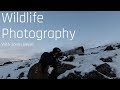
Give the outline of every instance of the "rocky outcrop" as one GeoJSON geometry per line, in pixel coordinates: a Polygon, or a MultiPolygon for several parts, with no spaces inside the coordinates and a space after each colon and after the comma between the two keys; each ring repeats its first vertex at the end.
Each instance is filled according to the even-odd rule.
{"type": "Polygon", "coordinates": [[[23,72],[19,74],[18,79],[22,79],[20,78],[24,77],[24,72],[23,72]]]}
{"type": "Polygon", "coordinates": [[[120,44],[115,46],[118,47],[116,48],[120,49],[120,44]]]}
{"type": "Polygon", "coordinates": [[[98,54],[100,52],[91,52],[91,54],[98,54]]]}
{"type": "Polygon", "coordinates": [[[78,80],[82,78],[82,75],[80,73],[82,72],[73,72],[75,73],[70,73],[68,76],[63,78],[64,79],[77,79],[78,80]]]}
{"type": "Polygon", "coordinates": [[[12,77],[11,76],[9,73],[6,78],[12,77]]]}
{"type": "Polygon", "coordinates": [[[106,63],[105,63],[103,64],[102,64],[96,67],[96,70],[101,73],[109,77],[116,77],[116,75],[114,71],[113,72],[111,67],[109,67],[111,66],[106,63]]]}
{"type": "Polygon", "coordinates": [[[110,45],[111,46],[107,46],[104,51],[106,51],[115,50],[115,48],[114,48],[110,45]]]}
{"type": "Polygon", "coordinates": [[[57,77],[58,76],[68,70],[70,70],[74,68],[75,68],[75,66],[68,64],[66,64],[62,63],[64,64],[60,64],[56,67],[59,68],[57,70],[57,75],[58,73],[57,77]]]}
{"type": "Polygon", "coordinates": [[[81,73],[69,73],[68,76],[63,78],[64,79],[106,79],[115,78],[116,76],[115,72],[113,71],[112,70],[110,66],[111,65],[106,64],[108,63],[103,63],[105,64],[102,64],[98,66],[94,65],[95,66],[95,70],[92,71],[88,73],[85,73],[84,77],[83,75],[82,77],[81,73]]]}
{"type": "Polygon", "coordinates": [[[105,77],[96,71],[91,71],[93,72],[90,72],[84,75],[82,79],[107,79],[105,77]]]}
{"type": "Polygon", "coordinates": [[[19,66],[17,69],[17,70],[20,69],[24,68],[26,66],[19,66]]]}
{"type": "Polygon", "coordinates": [[[112,62],[112,60],[113,62],[112,57],[108,57],[106,58],[100,58],[100,60],[102,60],[104,62],[112,62]]]}
{"type": "Polygon", "coordinates": [[[84,47],[82,46],[75,48],[64,52],[65,55],[72,55],[76,54],[80,55],[84,55],[84,47]]]}
{"type": "Polygon", "coordinates": [[[1,66],[10,65],[8,64],[13,64],[13,62],[9,61],[7,62],[6,62],[0,65],[1,66]]]}

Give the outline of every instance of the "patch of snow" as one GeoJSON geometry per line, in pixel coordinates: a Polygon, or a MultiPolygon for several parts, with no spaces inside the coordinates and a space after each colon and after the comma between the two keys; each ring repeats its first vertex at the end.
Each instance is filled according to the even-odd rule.
{"type": "MultiPolygon", "coordinates": [[[[62,78],[67,76],[70,73],[74,73],[75,71],[80,72],[83,77],[85,73],[88,73],[94,70],[95,70],[95,66],[94,65],[98,66],[99,65],[105,63],[109,64],[111,67],[115,72],[117,76],[117,78],[120,78],[120,49],[119,49],[116,47],[114,47],[120,43],[116,43],[118,44],[112,44],[112,46],[116,49],[114,50],[108,51],[104,51],[104,49],[109,45],[101,46],[97,47],[88,49],[85,50],[85,55],[80,55],[82,56],[77,55],[73,55],[75,56],[75,60],[71,61],[73,62],[63,61],[66,57],[65,57],[60,61],[63,63],[72,65],[76,66],[76,67],[70,70],[68,70],[62,74],[58,76],[58,79],[62,79],[62,78]],[[113,62],[103,62],[103,61],[99,59],[102,58],[106,58],[110,56],[111,58],[112,56],[113,62]]],[[[17,61],[19,60],[13,61],[13,64],[9,64],[2,66],[5,62],[9,61],[9,59],[4,61],[3,59],[4,62],[1,61],[0,72],[0,79],[18,79],[20,74],[21,74],[23,71],[24,75],[21,79],[27,79],[28,72],[31,66],[32,66],[39,61],[40,57],[41,54],[35,54],[37,55],[32,58],[33,59],[25,60],[17,61]],[[19,67],[22,66],[25,68],[18,69],[18,67],[19,67]]],[[[50,74],[53,69],[51,66],[48,71],[50,74]]]]}

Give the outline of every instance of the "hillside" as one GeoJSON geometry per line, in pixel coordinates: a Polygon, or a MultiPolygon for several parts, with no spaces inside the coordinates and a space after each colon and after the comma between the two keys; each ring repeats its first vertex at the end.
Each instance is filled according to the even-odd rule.
{"type": "MultiPolygon", "coordinates": [[[[76,54],[71,57],[75,57],[71,60],[65,60],[66,57],[64,57],[61,61],[62,65],[60,66],[59,67],[59,72],[58,79],[116,79],[120,78],[120,43],[114,43],[116,44],[111,44],[88,49],[85,50],[85,54],[83,55],[78,55],[76,54]]],[[[27,79],[28,72],[31,66],[32,66],[39,61],[39,58],[33,58],[28,60],[14,61],[9,61],[5,62],[1,65],[0,66],[0,79],[27,79]]]]}

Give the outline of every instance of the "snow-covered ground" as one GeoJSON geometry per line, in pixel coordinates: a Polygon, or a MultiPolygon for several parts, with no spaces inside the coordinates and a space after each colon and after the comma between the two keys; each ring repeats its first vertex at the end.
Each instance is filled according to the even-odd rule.
{"type": "Polygon", "coordinates": [[[24,73],[23,77],[20,79],[27,79],[28,70],[29,70],[31,66],[38,62],[38,59],[33,59],[29,60],[17,61],[13,62],[13,64],[8,64],[7,66],[7,64],[3,66],[0,66],[0,79],[19,79],[19,75],[22,73],[24,73]]]}
{"type": "Polygon", "coordinates": [[[69,70],[59,76],[58,79],[60,79],[67,76],[69,73],[74,73],[74,71],[77,71],[82,73],[80,74],[84,76],[86,72],[87,73],[88,73],[96,69],[95,68],[93,65],[97,65],[97,66],[101,64],[106,63],[99,59],[102,58],[113,57],[112,60],[113,58],[113,62],[107,62],[107,64],[109,64],[113,70],[115,70],[117,77],[118,78],[120,78],[120,49],[119,49],[116,47],[115,46],[119,44],[113,44],[112,46],[117,50],[105,51],[103,50],[108,46],[110,45],[100,46],[98,47],[85,50],[85,54],[87,55],[81,56],[75,55],[75,59],[76,58],[73,62],[62,62],[67,64],[71,64],[77,67],[71,70],[69,70]],[[91,54],[92,53],[94,54],[91,54]]]}
{"type": "MultiPolygon", "coordinates": [[[[62,79],[62,78],[67,76],[70,73],[76,71],[81,72],[81,75],[86,75],[84,74],[92,71],[96,69],[95,68],[93,65],[99,65],[104,63],[106,63],[99,59],[102,58],[112,57],[113,61],[111,62],[105,62],[110,65],[113,70],[115,71],[117,79],[118,78],[120,78],[120,50],[116,45],[120,44],[118,43],[115,44],[112,44],[112,45],[115,49],[116,50],[104,51],[104,50],[108,45],[96,47],[94,48],[92,48],[85,50],[85,55],[80,55],[82,56],[77,55],[73,55],[75,56],[75,60],[73,62],[63,61],[61,62],[63,63],[70,64],[76,66],[76,67],[70,70],[68,70],[62,74],[58,76],[58,79],[62,79]]],[[[33,59],[20,61],[16,61],[11,64],[7,64],[2,66],[0,66],[0,79],[27,79],[27,75],[30,68],[30,67],[39,61],[39,59],[35,58],[33,59]],[[20,74],[22,73],[22,78],[20,78],[20,74]]]]}

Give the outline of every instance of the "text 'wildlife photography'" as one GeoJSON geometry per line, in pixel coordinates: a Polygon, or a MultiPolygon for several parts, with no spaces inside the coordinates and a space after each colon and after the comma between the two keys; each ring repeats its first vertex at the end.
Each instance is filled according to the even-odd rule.
{"type": "Polygon", "coordinates": [[[120,55],[120,24],[120,11],[0,11],[0,79],[120,79],[120,59],[119,61],[120,55]]]}

